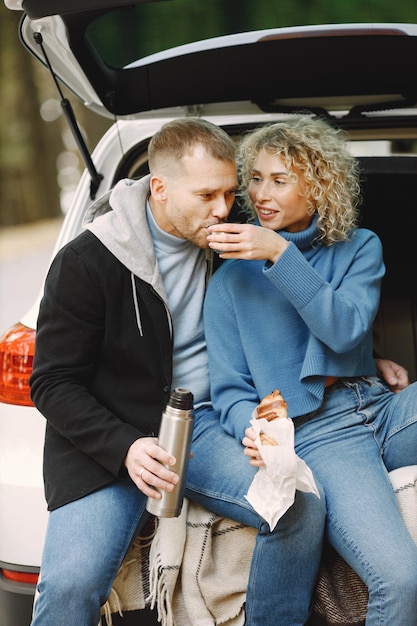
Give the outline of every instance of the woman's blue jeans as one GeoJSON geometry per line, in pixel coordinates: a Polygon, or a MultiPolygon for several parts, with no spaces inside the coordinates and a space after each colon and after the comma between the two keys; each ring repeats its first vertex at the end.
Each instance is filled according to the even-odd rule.
{"type": "MultiPolygon", "coordinates": [[[[271,533],[267,524],[253,510],[244,497],[257,469],[250,466],[242,445],[223,431],[213,410],[206,408],[196,413],[192,448],[193,456],[190,460],[186,496],[200,503],[210,511],[258,529],[248,584],[245,626],[304,625],[309,617],[313,590],[320,561],[326,511],[324,497],[298,492],[294,503],[271,533]]],[[[39,596],[35,604],[32,626],[98,626],[100,606],[106,601],[116,574],[131,542],[145,521],[146,498],[127,477],[120,481],[50,513],[41,569],[39,596]]]]}
{"type": "Polygon", "coordinates": [[[417,549],[402,519],[388,475],[389,471],[408,465],[417,465],[417,382],[397,394],[392,393],[379,378],[364,379],[343,379],[327,390],[324,403],[317,413],[295,419],[295,442],[297,454],[305,460],[324,489],[328,513],[328,533],[331,543],[365,582],[370,592],[366,626],[417,626],[417,549]]]}
{"type": "Polygon", "coordinates": [[[248,582],[245,616],[245,626],[300,626],[306,623],[310,614],[312,597],[321,557],[326,510],[323,492],[320,499],[312,493],[296,492],[295,502],[280,520],[274,530],[270,532],[269,526],[254,510],[245,498],[246,494],[255,474],[258,470],[250,465],[248,457],[244,455],[242,444],[224,432],[215,413],[211,410],[197,413],[194,429],[192,449],[194,456],[190,459],[186,495],[212,512],[258,529],[248,582]]]}

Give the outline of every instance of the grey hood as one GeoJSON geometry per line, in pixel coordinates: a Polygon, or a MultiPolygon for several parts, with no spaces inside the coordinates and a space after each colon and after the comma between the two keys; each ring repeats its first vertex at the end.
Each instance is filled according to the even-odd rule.
{"type": "Polygon", "coordinates": [[[86,215],[84,222],[85,228],[89,229],[118,260],[136,276],[151,285],[167,305],[167,298],[156,257],[152,238],[148,226],[146,214],[146,205],[149,192],[149,174],[137,181],[126,179],[119,181],[111,192],[101,198],[91,206],[86,215]]]}

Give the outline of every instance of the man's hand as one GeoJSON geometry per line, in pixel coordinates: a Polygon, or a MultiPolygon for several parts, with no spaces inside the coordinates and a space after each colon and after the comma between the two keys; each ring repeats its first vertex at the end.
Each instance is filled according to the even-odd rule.
{"type": "Polygon", "coordinates": [[[131,445],[126,455],[124,463],[132,480],[144,494],[155,499],[160,499],[161,495],[157,489],[161,489],[167,491],[172,491],[179,478],[176,473],[166,468],[165,465],[175,465],[176,459],[157,444],[157,438],[145,437],[137,440],[131,445]]]}
{"type": "Polygon", "coordinates": [[[402,366],[390,360],[377,357],[375,360],[378,376],[384,379],[394,393],[398,392],[405,388],[409,385],[409,380],[408,371],[402,366]]]}

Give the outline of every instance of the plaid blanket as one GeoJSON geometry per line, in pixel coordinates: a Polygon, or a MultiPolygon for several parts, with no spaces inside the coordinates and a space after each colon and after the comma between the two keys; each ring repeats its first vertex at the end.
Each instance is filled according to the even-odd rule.
{"type": "MultiPolygon", "coordinates": [[[[158,619],[165,626],[240,626],[244,624],[243,606],[245,601],[246,587],[256,531],[227,519],[218,517],[186,499],[180,517],[160,520],[151,519],[141,537],[138,537],[127,555],[115,581],[109,599],[102,609],[102,616],[108,626],[112,625],[112,614],[152,607],[157,607],[158,619]]],[[[313,614],[308,626],[364,626],[368,596],[364,583],[337,553],[327,544],[324,551],[313,602],[313,614]]],[[[404,520],[417,545],[417,465],[394,470],[390,476],[404,520]]]]}
{"type": "Polygon", "coordinates": [[[204,626],[223,624],[230,626],[242,626],[244,622],[243,608],[251,560],[256,534],[255,530],[227,519],[216,516],[190,501],[185,501],[180,518],[160,520],[157,534],[151,547],[150,560],[151,606],[157,606],[158,618],[165,626],[204,626]]]}

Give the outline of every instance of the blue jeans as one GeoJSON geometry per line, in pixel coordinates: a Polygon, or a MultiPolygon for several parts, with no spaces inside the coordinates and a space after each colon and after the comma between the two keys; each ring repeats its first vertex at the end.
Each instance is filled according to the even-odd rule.
{"type": "MultiPolygon", "coordinates": [[[[324,497],[320,499],[314,495],[297,492],[294,504],[281,519],[273,532],[260,516],[256,514],[244,497],[257,469],[250,466],[248,457],[244,455],[242,445],[223,431],[212,408],[197,411],[192,446],[193,456],[190,460],[186,496],[200,503],[210,511],[258,529],[258,533],[250,571],[245,612],[247,626],[305,625],[310,613],[311,598],[320,561],[326,511],[324,497]]],[[[38,599],[35,603],[33,626],[98,626],[100,607],[106,600],[120,565],[131,542],[145,521],[146,497],[127,478],[50,513],[43,555],[38,599]]]]}
{"type": "Polygon", "coordinates": [[[366,622],[366,626],[417,626],[417,549],[402,519],[388,475],[389,471],[404,466],[417,464],[417,382],[397,394],[392,393],[380,379],[372,377],[367,379],[342,379],[326,391],[324,403],[315,414],[295,419],[295,443],[297,454],[305,460],[324,489],[328,513],[328,535],[331,543],[364,581],[370,591],[366,622]]]}
{"type": "Polygon", "coordinates": [[[254,510],[244,497],[258,469],[250,465],[248,457],[244,455],[242,444],[224,432],[215,413],[211,410],[197,412],[193,436],[193,456],[189,463],[186,495],[217,515],[229,518],[258,530],[249,576],[245,612],[245,626],[300,626],[306,623],[310,614],[314,585],[320,563],[326,511],[323,491],[320,499],[312,493],[296,492],[295,502],[280,520],[272,533],[268,524],[254,510]]]}
{"type": "Polygon", "coordinates": [[[105,603],[110,592],[114,579],[132,541],[146,521],[146,497],[126,475],[123,479],[71,503],[52,511],[49,516],[41,566],[41,579],[38,585],[39,595],[35,602],[31,626],[97,626],[100,619],[100,606],[105,603]]]}

